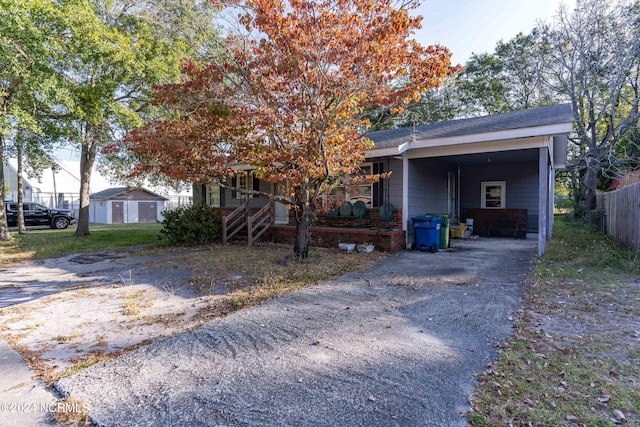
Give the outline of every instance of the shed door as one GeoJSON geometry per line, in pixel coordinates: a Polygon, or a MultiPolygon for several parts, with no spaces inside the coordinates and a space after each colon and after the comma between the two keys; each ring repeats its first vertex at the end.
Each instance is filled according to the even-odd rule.
{"type": "Polygon", "coordinates": [[[146,202],[138,201],[138,222],[157,222],[157,202],[146,202]]]}
{"type": "Polygon", "coordinates": [[[112,205],[112,224],[122,224],[124,221],[124,215],[123,202],[113,202],[112,205]]]}

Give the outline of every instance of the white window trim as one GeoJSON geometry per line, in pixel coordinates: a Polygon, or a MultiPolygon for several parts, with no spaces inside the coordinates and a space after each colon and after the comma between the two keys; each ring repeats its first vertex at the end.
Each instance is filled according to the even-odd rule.
{"type": "MultiPolygon", "coordinates": [[[[236,174],[236,187],[243,190],[252,191],[254,190],[253,185],[253,172],[249,172],[243,173],[241,172],[236,174]],[[242,182],[244,178],[244,183],[242,182]]],[[[236,191],[236,199],[244,199],[246,195],[240,191],[236,191]]],[[[248,194],[249,199],[253,198],[253,194],[248,194]]]]}
{"type": "Polygon", "coordinates": [[[217,179],[215,179],[207,186],[206,193],[206,204],[210,206],[216,207],[220,207],[221,202],[220,199],[220,185],[217,179]]]}
{"type": "Polygon", "coordinates": [[[506,209],[506,181],[486,181],[481,183],[481,208],[486,209],[506,209]],[[487,193],[487,187],[500,187],[500,206],[487,206],[487,201],[486,197],[487,193]]]}
{"type": "MultiPolygon", "coordinates": [[[[368,207],[372,207],[373,201],[373,183],[369,184],[361,184],[357,187],[369,187],[368,202],[364,202],[368,207]]],[[[373,162],[365,162],[360,165],[360,173],[363,169],[367,169],[369,173],[365,175],[358,174],[354,176],[362,175],[360,176],[369,176],[373,175],[373,162]]],[[[352,202],[352,194],[347,192],[346,197],[346,201],[352,202]]],[[[355,197],[357,199],[357,195],[354,195],[355,197]]],[[[364,193],[360,193],[361,196],[364,193]]]]}
{"type": "MultiPolygon", "coordinates": [[[[373,204],[373,183],[369,184],[361,184],[357,187],[362,187],[369,186],[369,198],[368,196],[369,203],[365,202],[368,208],[371,208],[373,204]]],[[[365,176],[369,176],[373,175],[373,162],[365,162],[360,165],[360,170],[364,169],[368,169],[369,173],[365,176]]],[[[335,188],[341,188],[345,189],[344,198],[345,201],[352,202],[352,195],[350,192],[346,192],[346,186],[339,186],[335,188]]],[[[323,197],[323,202],[326,203],[328,199],[337,198],[333,195],[329,194],[325,194],[323,197]]],[[[357,195],[354,195],[356,199],[357,199],[357,195]]],[[[353,176],[358,176],[357,174],[353,176]]]]}

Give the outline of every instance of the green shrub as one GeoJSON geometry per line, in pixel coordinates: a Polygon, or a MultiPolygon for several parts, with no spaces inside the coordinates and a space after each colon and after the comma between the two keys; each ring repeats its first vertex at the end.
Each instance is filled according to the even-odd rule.
{"type": "Polygon", "coordinates": [[[584,201],[580,202],[576,205],[574,207],[573,215],[573,219],[578,220],[585,219],[586,217],[586,204],[584,201]]]}
{"type": "Polygon", "coordinates": [[[160,239],[166,239],[169,244],[174,245],[196,245],[210,243],[221,238],[221,217],[219,209],[205,205],[194,205],[187,207],[181,207],[174,210],[163,212],[164,218],[162,222],[163,227],[160,231],[160,239]]]}

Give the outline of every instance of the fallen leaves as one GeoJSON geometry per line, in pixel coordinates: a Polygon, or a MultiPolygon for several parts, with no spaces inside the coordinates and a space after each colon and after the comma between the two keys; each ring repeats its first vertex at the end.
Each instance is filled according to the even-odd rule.
{"type": "MultiPolygon", "coordinates": [[[[516,426],[558,425],[579,427],[591,425],[640,425],[640,402],[636,387],[640,380],[640,366],[637,362],[637,346],[633,346],[640,335],[637,324],[640,304],[640,285],[629,286],[617,277],[610,280],[602,271],[590,276],[590,280],[566,280],[576,269],[572,258],[568,256],[564,262],[541,260],[521,315],[517,316],[514,333],[501,347],[497,360],[490,363],[479,377],[478,391],[473,395],[473,411],[466,416],[471,426],[491,425],[516,426]],[[560,265],[567,270],[560,274],[555,271],[560,265]],[[549,276],[554,271],[558,277],[549,276]]],[[[590,262],[597,257],[584,257],[590,262]]],[[[576,236],[573,228],[569,237],[576,236]]],[[[558,256],[567,256],[564,250],[558,256]]]]}
{"type": "Polygon", "coordinates": [[[626,418],[622,411],[618,410],[614,410],[613,412],[613,416],[616,422],[618,423],[622,423],[626,422],[626,418]]]}
{"type": "Polygon", "coordinates": [[[611,400],[611,396],[607,393],[602,391],[600,392],[600,396],[597,397],[597,401],[602,404],[607,403],[611,400]]]}

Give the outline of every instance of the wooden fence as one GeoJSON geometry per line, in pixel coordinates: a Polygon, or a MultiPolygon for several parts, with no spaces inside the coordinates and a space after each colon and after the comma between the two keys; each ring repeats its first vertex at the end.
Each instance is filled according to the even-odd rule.
{"type": "Polygon", "coordinates": [[[605,216],[604,219],[607,233],[636,251],[640,251],[640,183],[636,183],[612,192],[605,193],[598,195],[598,207],[602,209],[605,216]]]}

